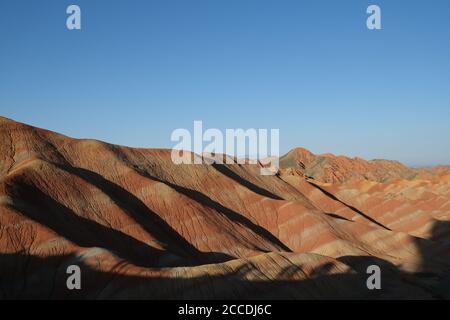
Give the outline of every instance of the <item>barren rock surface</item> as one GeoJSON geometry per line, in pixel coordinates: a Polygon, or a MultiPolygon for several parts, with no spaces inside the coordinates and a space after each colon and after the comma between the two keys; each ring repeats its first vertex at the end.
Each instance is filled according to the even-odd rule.
{"type": "Polygon", "coordinates": [[[408,180],[419,179],[431,179],[438,178],[442,175],[446,175],[450,174],[450,166],[440,166],[429,168],[409,168],[397,161],[377,159],[368,161],[360,158],[351,158],[344,156],[337,156],[330,154],[315,155],[303,148],[297,148],[292,150],[280,158],[281,171],[290,174],[296,173],[322,182],[331,183],[340,183],[355,180],[369,180],[379,182],[386,182],[393,179],[404,179],[408,180]]]}
{"type": "Polygon", "coordinates": [[[189,298],[207,299],[222,298],[364,298],[450,298],[450,171],[448,167],[412,169],[394,161],[353,159],[331,155],[317,156],[303,149],[295,149],[282,158],[280,173],[274,176],[260,176],[257,165],[176,165],[171,162],[170,150],[129,148],[92,140],[79,140],[0,117],[0,299],[32,298],[147,298],[160,299],[189,298]],[[382,269],[382,290],[368,290],[366,268],[374,263],[382,269]],[[82,270],[82,290],[68,290],[66,268],[75,263],[82,270]]]}

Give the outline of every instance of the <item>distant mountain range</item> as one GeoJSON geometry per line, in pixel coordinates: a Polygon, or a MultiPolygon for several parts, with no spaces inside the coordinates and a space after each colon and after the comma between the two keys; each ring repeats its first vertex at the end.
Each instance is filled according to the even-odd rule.
{"type": "Polygon", "coordinates": [[[410,168],[397,161],[377,159],[368,161],[357,157],[352,158],[330,154],[315,155],[303,148],[297,148],[292,150],[280,158],[280,166],[284,169],[282,173],[298,174],[313,178],[321,182],[338,183],[346,182],[352,180],[367,180],[379,182],[384,182],[396,179],[405,179],[409,180],[416,179],[428,179],[439,178],[440,176],[450,174],[450,166],[438,166],[427,168],[410,168]]]}

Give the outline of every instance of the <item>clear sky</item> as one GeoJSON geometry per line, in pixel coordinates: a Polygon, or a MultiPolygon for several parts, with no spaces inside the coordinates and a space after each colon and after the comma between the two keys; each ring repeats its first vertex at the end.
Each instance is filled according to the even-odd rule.
{"type": "Polygon", "coordinates": [[[94,138],[124,145],[148,147],[173,147],[170,136],[175,128],[192,129],[194,120],[202,120],[205,128],[280,128],[281,152],[297,146],[303,146],[316,153],[329,152],[367,158],[397,159],[411,165],[450,164],[450,0],[301,1],[273,0],[152,0],[148,1],[102,0],[42,0],[38,1],[0,0],[0,115],[79,138],[94,138]],[[366,28],[366,9],[370,3],[380,5],[382,12],[382,30],[372,32],[366,28]],[[82,13],[82,30],[70,31],[66,29],[66,7],[71,4],[80,5],[82,13]]]}

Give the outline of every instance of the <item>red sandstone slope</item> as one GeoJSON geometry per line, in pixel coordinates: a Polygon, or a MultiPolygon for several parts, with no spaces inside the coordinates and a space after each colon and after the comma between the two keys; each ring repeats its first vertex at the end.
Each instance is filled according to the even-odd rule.
{"type": "MultiPolygon", "coordinates": [[[[292,152],[281,160],[285,166],[287,161],[295,170],[283,170],[278,176],[260,176],[256,165],[174,165],[170,158],[170,150],[136,149],[113,145],[93,140],[78,140],[0,117],[0,298],[42,297],[47,298],[333,298],[382,298],[405,297],[432,298],[449,297],[450,251],[448,245],[450,230],[449,188],[450,180],[445,170],[436,173],[429,169],[429,179],[396,180],[384,183],[361,180],[335,185],[323,183],[320,178],[330,176],[329,170],[312,167],[317,180],[289,174],[303,168],[292,166],[292,152]],[[383,270],[383,290],[370,292],[366,286],[366,267],[377,263],[383,270]],[[78,292],[66,289],[66,267],[73,263],[82,268],[83,289],[78,292]]],[[[345,161],[345,170],[332,172],[333,178],[359,172],[365,164],[345,161]]],[[[393,178],[410,170],[398,164],[383,167],[383,174],[393,178]]],[[[315,162],[315,156],[304,152],[303,169],[315,162]]]]}

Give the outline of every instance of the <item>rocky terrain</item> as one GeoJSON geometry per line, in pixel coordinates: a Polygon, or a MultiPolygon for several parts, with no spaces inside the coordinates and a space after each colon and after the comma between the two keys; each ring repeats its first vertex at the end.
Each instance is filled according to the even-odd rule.
{"type": "Polygon", "coordinates": [[[450,298],[450,167],[411,169],[396,161],[354,159],[329,155],[315,155],[303,149],[295,149],[280,159],[281,169],[276,176],[261,176],[257,165],[176,165],[171,162],[170,150],[129,148],[92,140],[74,139],[0,117],[0,299],[40,298],[45,299],[122,299],[126,298],[181,299],[259,298],[268,299],[319,299],[336,298],[389,299],[398,298],[435,299],[450,298]],[[382,273],[382,290],[368,290],[366,268],[374,264],[380,266],[382,273]],[[68,265],[81,266],[82,290],[67,290],[68,265]]]}
{"type": "Polygon", "coordinates": [[[336,156],[332,154],[315,155],[303,148],[297,148],[292,150],[284,156],[280,158],[280,164],[283,173],[289,174],[300,175],[311,178],[321,182],[330,183],[340,183],[347,182],[351,180],[367,180],[379,182],[387,182],[393,179],[402,179],[406,180],[421,179],[432,180],[446,174],[450,174],[450,166],[439,166],[428,168],[409,168],[397,161],[385,160],[379,159],[367,161],[360,158],[351,158],[343,156],[336,156]]]}

